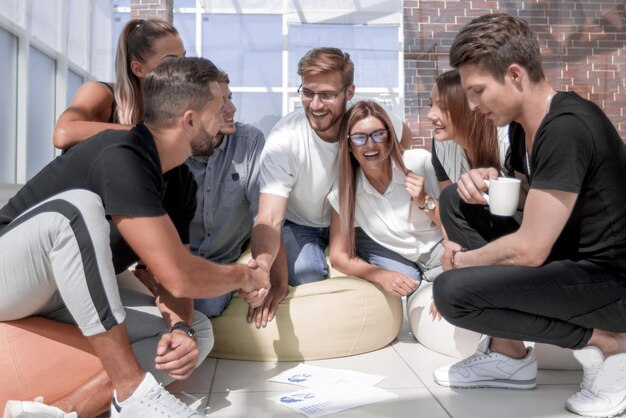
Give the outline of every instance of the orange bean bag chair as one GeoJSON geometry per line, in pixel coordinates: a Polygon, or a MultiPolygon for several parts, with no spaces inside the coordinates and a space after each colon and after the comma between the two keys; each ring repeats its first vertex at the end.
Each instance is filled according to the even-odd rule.
{"type": "Polygon", "coordinates": [[[89,343],[76,326],[38,317],[30,317],[24,319],[0,323],[0,412],[4,410],[4,406],[8,400],[32,400],[36,397],[43,396],[46,403],[51,403],[61,398],[80,386],[103,369],[100,361],[93,351],[89,343]]]}

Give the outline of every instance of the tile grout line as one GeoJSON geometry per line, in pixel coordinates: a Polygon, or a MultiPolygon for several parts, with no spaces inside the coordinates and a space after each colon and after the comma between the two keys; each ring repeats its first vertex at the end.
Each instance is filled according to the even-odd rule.
{"type": "Polygon", "coordinates": [[[406,360],[400,352],[396,349],[394,345],[391,345],[391,347],[401,359],[409,369],[422,384],[431,396],[442,409],[450,418],[454,418],[448,410],[438,398],[431,390],[431,389],[420,377],[413,369],[406,360]]]}
{"type": "MultiPolygon", "coordinates": [[[[207,394],[207,401],[205,409],[205,413],[208,408],[209,408],[209,404],[211,400],[211,396],[213,392],[213,389],[216,377],[218,362],[221,360],[216,358],[215,366],[214,367],[210,386],[209,391],[207,394]]],[[[204,415],[206,416],[206,412],[204,415]]]]}

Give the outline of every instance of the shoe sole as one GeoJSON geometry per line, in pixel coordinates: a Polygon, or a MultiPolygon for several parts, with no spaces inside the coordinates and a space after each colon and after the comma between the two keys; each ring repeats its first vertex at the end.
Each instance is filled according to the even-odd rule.
{"type": "Polygon", "coordinates": [[[567,403],[565,405],[565,409],[571,412],[582,416],[596,418],[611,418],[619,415],[626,410],[626,396],[616,407],[610,410],[606,411],[588,411],[584,412],[582,411],[578,411],[567,403]]]}
{"type": "Polygon", "coordinates": [[[484,381],[477,381],[465,383],[461,382],[447,382],[441,381],[435,378],[435,382],[442,386],[454,388],[472,389],[476,388],[491,388],[502,389],[525,390],[531,390],[536,388],[536,379],[514,382],[509,380],[503,381],[494,380],[484,381]]]}

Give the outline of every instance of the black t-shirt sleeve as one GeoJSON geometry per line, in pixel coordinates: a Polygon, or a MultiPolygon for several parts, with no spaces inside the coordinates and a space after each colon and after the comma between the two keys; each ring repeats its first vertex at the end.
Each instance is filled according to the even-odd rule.
{"type": "Polygon", "coordinates": [[[547,122],[540,132],[533,149],[531,167],[531,188],[542,189],[551,189],[574,193],[579,193],[593,157],[593,140],[585,125],[576,117],[572,115],[566,114],[555,117],[552,121],[547,122]]]}
{"type": "Polygon", "coordinates": [[[436,177],[439,182],[442,182],[450,180],[436,153],[435,141],[433,137],[432,142],[431,150],[432,150],[431,156],[431,160],[435,173],[436,177]]]}
{"type": "Polygon", "coordinates": [[[149,157],[144,151],[131,145],[116,145],[103,150],[95,161],[89,173],[88,183],[92,185],[95,192],[102,198],[105,210],[106,216],[160,216],[166,214],[161,201],[163,182],[158,166],[149,157]]]}
{"type": "Polygon", "coordinates": [[[183,244],[188,244],[190,241],[190,226],[194,216],[197,202],[196,199],[197,185],[193,175],[186,165],[181,165],[169,171],[163,175],[164,180],[166,184],[166,189],[163,201],[163,206],[170,217],[176,229],[183,244]]]}

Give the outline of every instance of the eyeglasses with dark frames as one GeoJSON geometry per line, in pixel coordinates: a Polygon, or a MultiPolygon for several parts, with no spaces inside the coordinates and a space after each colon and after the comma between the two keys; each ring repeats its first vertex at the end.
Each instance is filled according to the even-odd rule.
{"type": "Polygon", "coordinates": [[[384,128],[373,131],[369,134],[363,133],[354,133],[347,135],[353,145],[359,147],[365,145],[370,137],[375,143],[386,143],[388,138],[388,128],[384,128]]]}
{"type": "Polygon", "coordinates": [[[302,84],[300,86],[297,91],[299,95],[302,102],[309,102],[314,100],[315,95],[317,95],[322,103],[329,104],[333,104],[338,96],[346,90],[352,83],[348,83],[341,88],[338,92],[329,91],[315,92],[307,89],[303,89],[302,84]]]}

